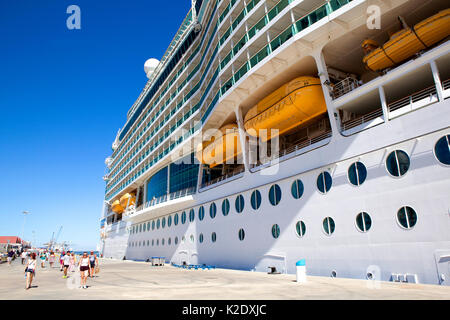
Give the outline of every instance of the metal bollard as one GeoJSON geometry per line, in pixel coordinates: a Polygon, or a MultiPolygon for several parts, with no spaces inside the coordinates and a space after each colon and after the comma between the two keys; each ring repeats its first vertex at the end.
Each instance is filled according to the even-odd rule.
{"type": "Polygon", "coordinates": [[[306,275],[306,266],[305,259],[303,259],[296,262],[296,281],[299,283],[305,283],[307,282],[306,275]]]}

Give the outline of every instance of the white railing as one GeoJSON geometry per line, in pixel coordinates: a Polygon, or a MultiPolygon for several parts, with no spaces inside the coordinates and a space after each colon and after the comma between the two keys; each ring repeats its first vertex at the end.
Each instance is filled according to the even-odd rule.
{"type": "Polygon", "coordinates": [[[388,103],[388,108],[389,112],[391,112],[407,106],[411,106],[412,108],[413,103],[417,102],[424,99],[429,98],[430,102],[435,94],[436,96],[436,88],[434,85],[427,88],[410,95],[389,104],[388,103]]]}
{"type": "Polygon", "coordinates": [[[363,124],[383,116],[383,112],[381,108],[380,108],[358,117],[357,118],[346,121],[341,124],[341,130],[344,131],[348,130],[355,127],[363,124]]]}
{"type": "Polygon", "coordinates": [[[186,189],[178,190],[178,191],[163,195],[159,197],[153,199],[139,206],[136,210],[136,212],[140,211],[147,208],[154,206],[158,204],[183,197],[194,194],[196,191],[196,187],[191,187],[186,189]]]}
{"type": "Polygon", "coordinates": [[[243,166],[238,169],[237,169],[230,173],[214,179],[210,181],[202,183],[202,188],[212,185],[217,183],[228,179],[241,173],[245,171],[245,167],[243,166]]]}
{"type": "MultiPolygon", "coordinates": [[[[315,144],[326,139],[331,137],[332,135],[332,131],[330,130],[326,130],[325,132],[316,137],[300,141],[291,146],[279,151],[278,158],[280,158],[289,154],[294,153],[300,150],[315,144]]],[[[264,164],[259,161],[258,162],[257,164],[250,164],[250,168],[252,169],[264,164]]],[[[272,161],[276,158],[272,158],[270,160],[272,161]]]]}
{"type": "Polygon", "coordinates": [[[442,88],[443,90],[447,90],[450,89],[450,79],[448,79],[442,82],[442,88]]]}
{"type": "Polygon", "coordinates": [[[333,91],[333,99],[336,99],[352,91],[360,86],[360,84],[357,79],[356,79],[349,77],[339,82],[334,86],[333,91]]]}

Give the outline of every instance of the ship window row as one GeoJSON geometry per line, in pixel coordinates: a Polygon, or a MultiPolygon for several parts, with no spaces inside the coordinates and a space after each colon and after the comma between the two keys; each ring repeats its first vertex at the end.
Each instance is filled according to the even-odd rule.
{"type": "MultiPolygon", "coordinates": [[[[418,219],[416,211],[411,206],[403,206],[397,211],[396,218],[397,223],[402,229],[409,230],[413,229],[416,224],[418,219]]],[[[355,219],[355,225],[358,231],[362,233],[368,232],[371,228],[373,223],[370,215],[366,212],[359,212],[355,219]]],[[[322,230],[326,236],[330,236],[335,232],[336,228],[335,220],[331,217],[325,217],[322,222],[322,230]]],[[[295,233],[300,239],[307,235],[307,228],[305,222],[300,220],[295,223],[295,233]]],[[[278,239],[281,234],[281,227],[277,224],[273,224],[270,230],[271,235],[274,239],[278,239]]],[[[139,241],[135,241],[129,242],[129,246],[136,247],[145,246],[150,244],[149,240],[143,240],[139,241]]],[[[240,241],[244,240],[246,236],[245,229],[239,228],[237,236],[240,241]]],[[[210,238],[213,243],[217,241],[217,234],[213,231],[210,238]]],[[[205,239],[203,233],[198,234],[198,242],[203,243],[205,239]]],[[[195,237],[192,233],[189,237],[191,243],[195,243],[195,237]]],[[[174,243],[178,245],[178,237],[175,236],[174,243]]],[[[171,239],[170,236],[167,240],[167,244],[171,245],[171,239]]],[[[163,246],[165,242],[164,238],[160,241],[163,246]]],[[[153,238],[151,245],[155,246],[155,241],[153,238]]],[[[182,238],[182,243],[186,242],[184,236],[182,238]]],[[[156,240],[156,245],[159,245],[159,239],[156,240]]]]}
{"type": "MultiPolygon", "coordinates": [[[[271,52],[266,51],[270,47],[270,51],[276,50],[280,45],[286,41],[293,35],[303,30],[349,2],[351,0],[341,0],[343,1],[332,0],[321,7],[315,10],[306,16],[297,21],[290,27],[284,31],[259,52],[256,54],[239,69],[222,87],[218,92],[202,117],[202,122],[206,119],[212,109],[212,107],[217,101],[219,96],[224,94],[229,89],[233,86],[235,82],[239,80],[242,76],[259,62],[259,58],[253,61],[255,57],[259,57],[259,55],[264,49],[267,53],[263,58],[271,52]]],[[[135,176],[133,178],[124,183],[125,186],[135,180],[135,176]]],[[[125,187],[123,186],[116,194],[125,187]]],[[[215,80],[214,76],[211,81],[215,80]]]]}

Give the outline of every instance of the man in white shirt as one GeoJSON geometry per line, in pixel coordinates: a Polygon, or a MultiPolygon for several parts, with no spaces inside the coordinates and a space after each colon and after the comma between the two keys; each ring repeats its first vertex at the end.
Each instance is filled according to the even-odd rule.
{"type": "Polygon", "coordinates": [[[70,252],[66,252],[65,256],[63,258],[64,274],[63,278],[67,278],[67,273],[70,263],[70,256],[71,258],[70,252]]]}
{"type": "Polygon", "coordinates": [[[25,251],[23,251],[21,255],[21,261],[22,265],[24,264],[28,256],[28,253],[25,251]]]}

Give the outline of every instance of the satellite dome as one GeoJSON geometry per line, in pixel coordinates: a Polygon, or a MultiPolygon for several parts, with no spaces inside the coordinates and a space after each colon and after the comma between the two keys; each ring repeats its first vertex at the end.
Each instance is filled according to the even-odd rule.
{"type": "Polygon", "coordinates": [[[151,58],[146,61],[144,65],[144,70],[148,78],[150,79],[153,73],[159,64],[159,62],[157,59],[151,58]]]}

